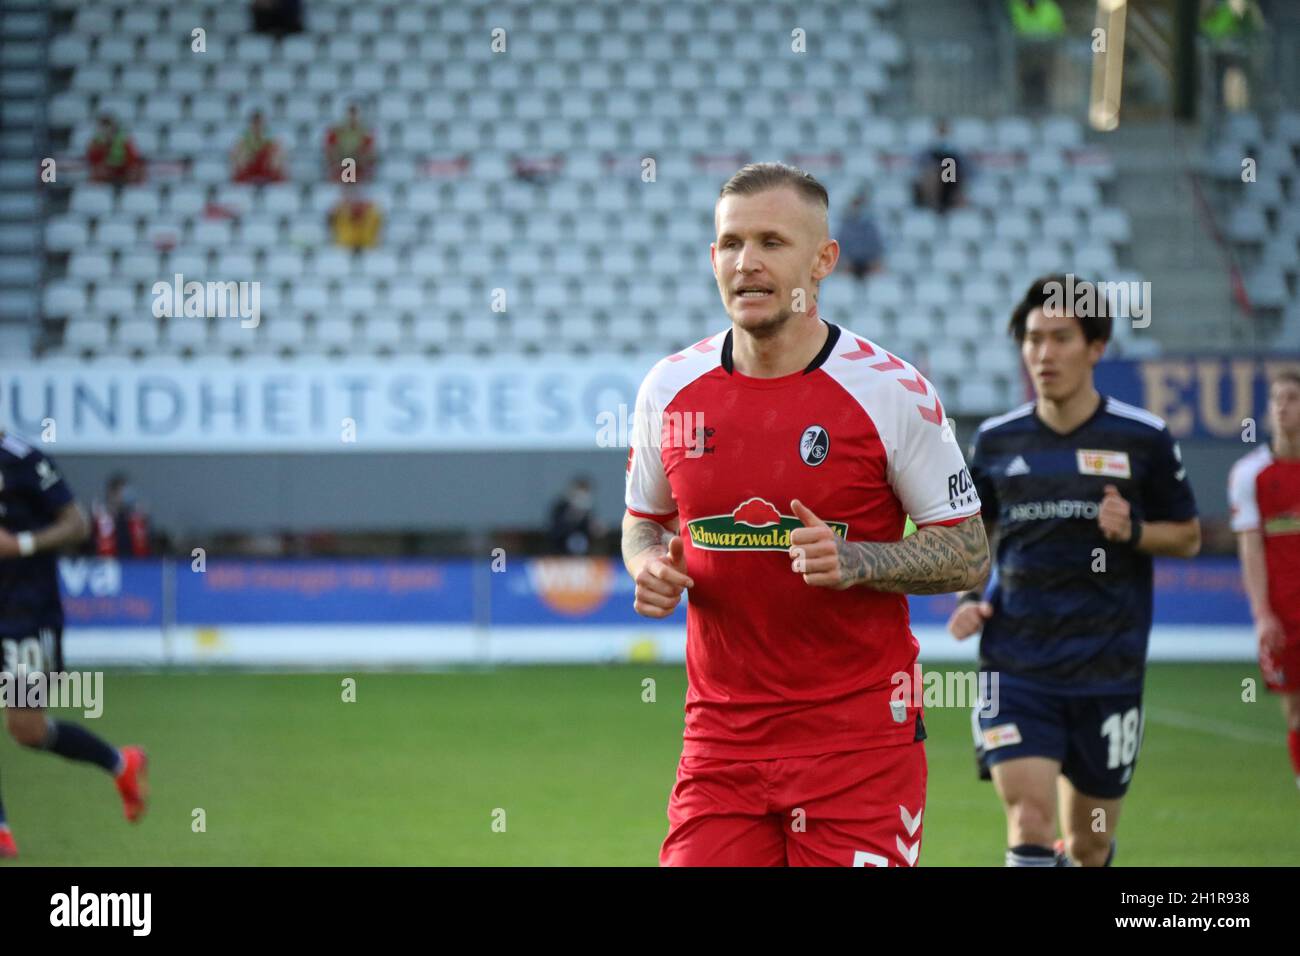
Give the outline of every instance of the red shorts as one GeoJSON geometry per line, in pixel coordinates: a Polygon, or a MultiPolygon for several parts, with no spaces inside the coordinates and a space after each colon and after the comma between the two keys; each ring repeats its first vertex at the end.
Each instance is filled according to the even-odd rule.
{"type": "Polygon", "coordinates": [[[753,761],[682,756],[668,808],[669,831],[660,852],[661,866],[913,866],[919,857],[927,776],[924,743],[918,742],[876,749],[753,761]]]}
{"type": "Polygon", "coordinates": [[[1259,663],[1267,688],[1273,692],[1288,693],[1300,692],[1300,629],[1285,625],[1286,639],[1280,652],[1270,655],[1261,647],[1259,651],[1259,663]]]}

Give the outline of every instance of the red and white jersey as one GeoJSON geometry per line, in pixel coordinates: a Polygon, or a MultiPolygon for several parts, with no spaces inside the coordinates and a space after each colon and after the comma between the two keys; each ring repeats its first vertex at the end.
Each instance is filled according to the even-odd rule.
{"type": "Polygon", "coordinates": [[[1232,528],[1235,532],[1258,530],[1263,540],[1270,607],[1287,627],[1288,632],[1300,629],[1300,459],[1276,459],[1268,446],[1263,446],[1238,461],[1229,474],[1229,498],[1232,528]]]}
{"type": "Polygon", "coordinates": [[[791,567],[789,531],[802,526],[789,504],[796,497],[848,541],[901,541],[907,514],[919,526],[957,523],[980,512],[980,503],[935,389],[912,366],[865,339],[830,325],[826,344],[805,370],[777,378],[753,378],[733,370],[730,329],[656,363],[639,390],[625,499],[630,514],[662,520],[678,515],[692,587],[688,594],[686,755],[740,759],[807,755],[908,743],[917,738],[919,709],[890,703],[902,677],[912,673],[918,651],[905,596],[859,587],[838,591],[808,585],[791,567]]]}

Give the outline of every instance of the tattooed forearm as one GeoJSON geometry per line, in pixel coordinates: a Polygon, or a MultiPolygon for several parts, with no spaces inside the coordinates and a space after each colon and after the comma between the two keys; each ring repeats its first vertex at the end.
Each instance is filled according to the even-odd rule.
{"type": "Polygon", "coordinates": [[[621,547],[624,564],[632,572],[631,562],[634,557],[652,546],[661,545],[666,546],[673,534],[666,528],[653,520],[636,518],[630,515],[625,515],[622,531],[621,547]]]}
{"type": "Polygon", "coordinates": [[[837,543],[843,580],[851,584],[858,584],[882,591],[916,594],[940,594],[970,589],[982,582],[988,575],[990,562],[988,546],[982,521],[977,515],[953,526],[927,526],[900,542],[848,542],[840,539],[837,543]]]}

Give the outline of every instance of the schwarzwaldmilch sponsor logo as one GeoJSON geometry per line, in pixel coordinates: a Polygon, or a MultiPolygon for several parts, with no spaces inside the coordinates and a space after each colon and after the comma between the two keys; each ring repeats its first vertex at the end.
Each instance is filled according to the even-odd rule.
{"type": "MultiPolygon", "coordinates": [[[[696,547],[707,550],[763,550],[786,551],[790,548],[790,532],[805,525],[795,516],[781,514],[773,504],[759,497],[751,497],[739,505],[732,513],[698,518],[686,523],[692,544],[696,547]]],[[[826,520],[826,524],[841,538],[847,537],[847,522],[826,520]]]]}

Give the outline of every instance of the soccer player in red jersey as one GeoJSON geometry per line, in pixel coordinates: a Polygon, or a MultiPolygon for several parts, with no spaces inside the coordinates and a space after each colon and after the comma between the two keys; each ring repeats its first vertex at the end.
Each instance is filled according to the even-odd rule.
{"type": "Polygon", "coordinates": [[[1288,729],[1288,746],[1297,784],[1300,788],[1300,371],[1284,371],[1274,376],[1270,386],[1269,414],[1273,437],[1272,442],[1243,457],[1233,468],[1228,479],[1232,529],[1237,533],[1242,572],[1259,642],[1259,664],[1269,690],[1279,694],[1288,729]]]}
{"type": "Polygon", "coordinates": [[[828,236],[826,189],[810,175],[780,163],[745,166],[724,185],[716,206],[711,260],[731,327],[656,363],[639,390],[628,470],[622,553],[635,585],[635,611],[647,617],[667,617],[689,588],[684,748],[667,810],[670,826],[659,856],[661,865],[915,865],[920,851],[926,782],[925,733],[918,701],[896,693],[899,675],[913,675],[919,647],[910,631],[906,594],[953,593],[984,579],[989,560],[977,496],[935,390],[912,366],[868,340],[817,317],[818,286],[836,267],[839,245],[828,236]],[[903,539],[908,514],[920,530],[903,539]]]}

